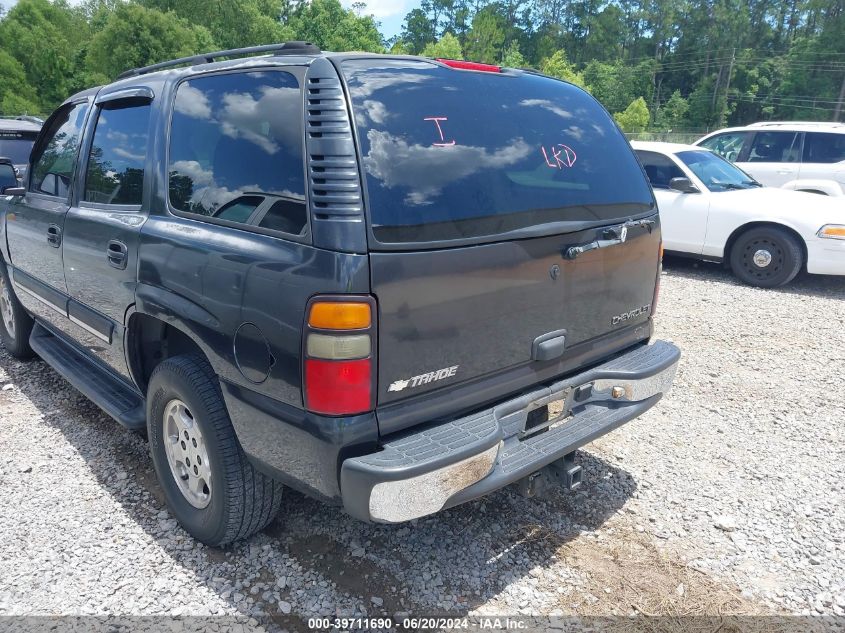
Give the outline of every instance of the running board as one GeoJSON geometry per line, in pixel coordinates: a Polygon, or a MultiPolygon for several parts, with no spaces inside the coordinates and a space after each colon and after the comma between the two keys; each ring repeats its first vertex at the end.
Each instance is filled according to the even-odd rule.
{"type": "Polygon", "coordinates": [[[77,389],[127,429],[137,430],[146,428],[145,399],[140,394],[71,344],[51,332],[37,322],[30,336],[30,346],[47,363],[77,389]]]}

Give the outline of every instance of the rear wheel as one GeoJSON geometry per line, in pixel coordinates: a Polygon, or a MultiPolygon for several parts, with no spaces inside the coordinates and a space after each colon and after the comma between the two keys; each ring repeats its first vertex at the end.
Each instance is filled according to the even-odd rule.
{"type": "Polygon", "coordinates": [[[227,412],[216,376],[205,358],[196,353],[167,359],[156,368],[150,380],[147,402],[147,427],[152,459],[169,508],[184,529],[200,541],[213,546],[221,546],[249,536],[262,529],[275,517],[281,501],[282,485],[254,469],[239,444],[227,412]]]}
{"type": "Polygon", "coordinates": [[[803,255],[800,243],[794,236],[784,230],[772,227],[751,228],[738,237],[731,250],[730,263],[734,274],[742,281],[750,285],[769,288],[785,285],[794,279],[803,266],[803,255]]]}
{"type": "Polygon", "coordinates": [[[0,262],[0,338],[9,354],[18,359],[26,359],[34,357],[34,353],[29,344],[29,337],[34,324],[33,319],[25,310],[15,294],[5,265],[0,262]]]}

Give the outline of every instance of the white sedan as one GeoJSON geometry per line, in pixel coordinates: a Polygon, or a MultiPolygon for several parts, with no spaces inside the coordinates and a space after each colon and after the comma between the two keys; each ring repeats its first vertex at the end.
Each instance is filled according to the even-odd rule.
{"type": "Polygon", "coordinates": [[[732,164],[708,150],[689,145],[666,143],[632,142],[633,146],[653,187],[660,214],[665,249],[710,260],[726,262],[738,278],[749,284],[762,287],[776,287],[790,282],[802,268],[814,274],[845,275],[845,211],[840,200],[801,192],[764,187],[732,164]]]}

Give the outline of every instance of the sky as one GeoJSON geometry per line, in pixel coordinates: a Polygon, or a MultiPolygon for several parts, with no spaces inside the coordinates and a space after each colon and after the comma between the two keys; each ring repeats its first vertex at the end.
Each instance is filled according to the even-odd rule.
{"type": "MultiPolygon", "coordinates": [[[[366,12],[374,15],[381,24],[381,32],[388,39],[400,33],[405,15],[411,10],[419,5],[419,0],[369,0],[365,2],[367,6],[366,12]]],[[[352,6],[353,0],[341,0],[342,4],[347,7],[352,6]]]]}
{"type": "MultiPolygon", "coordinates": [[[[381,32],[388,39],[398,34],[401,30],[404,17],[411,9],[419,5],[419,0],[368,0],[364,2],[367,6],[366,13],[373,14],[381,24],[381,32]]],[[[17,0],[0,0],[0,2],[7,10],[16,4],[17,0]]],[[[349,7],[353,4],[354,0],[340,0],[345,7],[349,7]]],[[[71,4],[79,4],[81,0],[69,0],[71,4]]]]}

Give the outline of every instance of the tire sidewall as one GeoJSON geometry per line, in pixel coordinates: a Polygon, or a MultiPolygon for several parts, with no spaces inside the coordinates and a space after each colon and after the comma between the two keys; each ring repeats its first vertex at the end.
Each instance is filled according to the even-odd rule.
{"type": "Polygon", "coordinates": [[[6,350],[15,357],[21,359],[29,358],[34,355],[29,345],[29,337],[34,321],[26,311],[15,293],[5,262],[0,261],[0,273],[8,289],[12,311],[12,316],[15,323],[15,335],[13,336],[8,332],[4,321],[0,317],[0,337],[6,350]]]}
{"type": "Polygon", "coordinates": [[[731,268],[736,276],[746,284],[764,288],[771,288],[778,287],[790,282],[800,271],[803,261],[803,257],[800,247],[792,236],[781,230],[776,229],[761,228],[750,230],[738,237],[731,250],[730,260],[731,268]],[[784,260],[779,273],[768,278],[758,278],[746,271],[745,266],[746,248],[749,243],[760,239],[765,239],[774,243],[783,251],[784,260]]]}
{"type": "Polygon", "coordinates": [[[209,423],[211,414],[205,401],[196,393],[196,389],[184,375],[165,361],[155,372],[150,383],[147,402],[147,429],[151,454],[158,477],[168,507],[175,517],[194,537],[203,542],[213,544],[219,541],[225,528],[228,510],[224,490],[227,479],[220,454],[218,438],[213,425],[209,423]],[[204,508],[200,509],[193,507],[182,494],[172,474],[164,445],[163,415],[168,403],[177,398],[185,403],[200,428],[206,447],[210,463],[212,487],[210,503],[204,508]]]}
{"type": "MultiPolygon", "coordinates": [[[[0,318],[0,338],[7,350],[12,349],[17,346],[17,336],[12,336],[8,331],[4,319],[0,318]]],[[[16,312],[15,297],[14,299],[10,280],[5,265],[0,266],[0,267],[0,275],[2,275],[3,281],[8,289],[10,296],[10,301],[13,312],[13,318],[15,322],[16,333],[18,331],[17,324],[18,319],[16,312]]]]}

